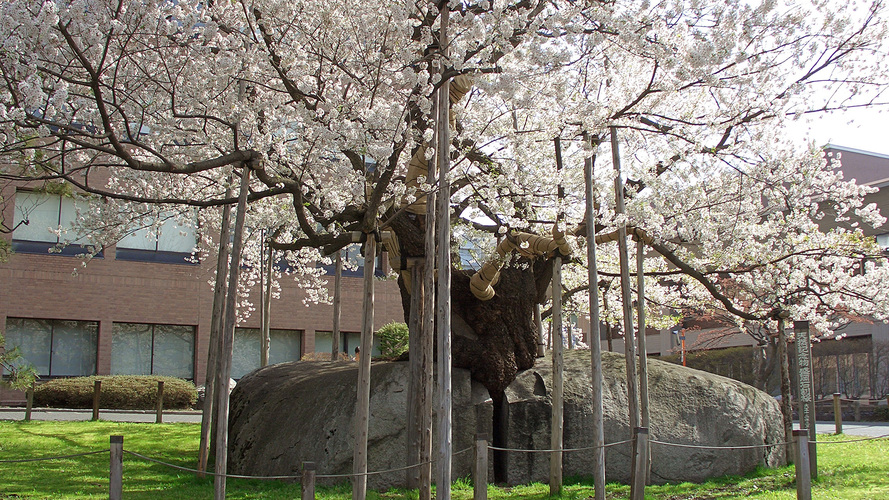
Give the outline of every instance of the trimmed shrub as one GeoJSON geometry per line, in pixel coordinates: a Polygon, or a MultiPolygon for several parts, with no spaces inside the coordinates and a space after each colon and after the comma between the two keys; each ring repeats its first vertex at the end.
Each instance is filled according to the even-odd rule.
{"type": "Polygon", "coordinates": [[[404,323],[396,322],[392,322],[385,325],[378,330],[376,335],[379,339],[379,348],[381,353],[381,357],[390,358],[398,357],[408,349],[409,331],[408,326],[404,323]]]}
{"type": "Polygon", "coordinates": [[[193,383],[179,378],[160,376],[138,376],[118,375],[116,376],[100,376],[80,377],[51,380],[36,387],[34,395],[34,406],[62,408],[93,408],[94,381],[101,380],[100,407],[106,409],[121,409],[152,410],[156,408],[157,400],[157,381],[164,381],[164,409],[183,409],[192,408],[197,400],[197,391],[193,383]]]}

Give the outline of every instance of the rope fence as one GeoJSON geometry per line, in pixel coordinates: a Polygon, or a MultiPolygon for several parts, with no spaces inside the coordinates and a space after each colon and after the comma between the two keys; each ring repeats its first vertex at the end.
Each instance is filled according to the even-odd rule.
{"type": "Polygon", "coordinates": [[[103,450],[67,455],[46,457],[36,458],[22,459],[0,460],[0,463],[19,463],[36,462],[56,460],[74,458],[105,453],[109,453],[109,449],[103,449],[103,450]]]}
{"type": "Polygon", "coordinates": [[[576,448],[550,449],[523,449],[507,448],[492,446],[486,447],[490,450],[512,452],[537,453],[572,452],[595,450],[599,448],[606,448],[623,444],[632,443],[633,439],[629,439],[620,441],[599,446],[595,446],[576,448]]]}

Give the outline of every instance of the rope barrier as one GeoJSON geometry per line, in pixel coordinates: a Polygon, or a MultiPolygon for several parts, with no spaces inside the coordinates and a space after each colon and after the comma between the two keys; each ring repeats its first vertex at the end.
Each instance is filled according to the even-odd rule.
{"type": "MultiPolygon", "coordinates": [[[[571,452],[593,450],[601,447],[595,446],[576,448],[567,448],[559,450],[555,449],[532,450],[524,449],[502,448],[503,447],[488,446],[488,449],[498,451],[516,452],[537,453],[571,452]]],[[[604,444],[601,448],[606,448],[623,444],[632,443],[632,439],[604,444]]]]}
{"type": "MultiPolygon", "coordinates": [[[[315,478],[346,478],[376,475],[402,471],[411,469],[425,465],[427,465],[435,462],[435,460],[431,460],[407,466],[381,471],[376,471],[354,474],[329,474],[325,475],[316,473],[315,478]]],[[[472,450],[474,448],[470,447],[463,450],[453,453],[452,456],[457,456],[472,450]]]]}
{"type": "Polygon", "coordinates": [[[258,479],[269,480],[292,479],[298,479],[302,477],[300,475],[282,476],[253,476],[226,474],[218,473],[211,471],[200,471],[196,469],[175,465],[134,452],[128,450],[124,450],[124,453],[131,455],[144,460],[166,466],[175,469],[187,472],[217,476],[223,476],[227,478],[244,479],[258,479]]]}
{"type": "Polygon", "coordinates": [[[817,441],[817,445],[828,444],[841,444],[861,442],[868,441],[877,440],[887,438],[889,438],[889,434],[881,436],[850,440],[836,441],[817,441]]]}
{"type": "MultiPolygon", "coordinates": [[[[207,471],[206,472],[186,467],[175,465],[134,452],[127,450],[123,452],[141,459],[176,469],[182,471],[215,476],[223,476],[227,478],[242,479],[277,480],[301,479],[302,475],[262,476],[251,476],[245,475],[225,474],[207,471]]],[[[315,478],[347,478],[363,476],[369,476],[394,472],[411,469],[432,463],[432,461],[427,461],[422,463],[387,470],[366,472],[357,474],[316,474],[315,478]]],[[[471,451],[471,447],[454,453],[455,456],[471,451]]]]}
{"type": "Polygon", "coordinates": [[[17,463],[36,462],[54,460],[62,459],[75,458],[85,456],[105,453],[109,453],[110,449],[106,449],[102,450],[69,455],[48,457],[38,458],[24,459],[4,460],[0,460],[0,463],[17,463]]]}
{"type": "Polygon", "coordinates": [[[789,445],[794,443],[788,442],[784,442],[771,444],[757,445],[733,446],[726,446],[722,447],[712,446],[694,445],[686,444],[670,443],[654,440],[653,439],[648,441],[653,444],[658,444],[671,447],[699,449],[726,450],[758,449],[789,445]]]}

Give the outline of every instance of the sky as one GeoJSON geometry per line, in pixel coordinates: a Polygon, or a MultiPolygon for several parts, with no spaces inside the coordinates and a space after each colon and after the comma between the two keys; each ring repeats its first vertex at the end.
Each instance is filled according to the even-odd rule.
{"type": "Polygon", "coordinates": [[[889,115],[885,109],[881,112],[878,108],[861,108],[840,113],[820,114],[812,118],[808,124],[801,122],[793,124],[790,134],[797,136],[800,141],[814,141],[816,145],[821,146],[829,144],[889,155],[889,128],[885,122],[889,115]]]}

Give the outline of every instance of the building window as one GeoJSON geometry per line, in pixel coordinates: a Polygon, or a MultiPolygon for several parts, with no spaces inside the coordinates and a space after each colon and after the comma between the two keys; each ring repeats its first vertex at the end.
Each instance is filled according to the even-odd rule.
{"type": "Polygon", "coordinates": [[[18,347],[22,355],[22,362],[32,364],[40,376],[87,376],[96,374],[98,322],[15,318],[6,318],[6,336],[7,346],[18,347]]]}
{"type": "Polygon", "coordinates": [[[131,375],[162,375],[190,379],[194,379],[194,348],[195,330],[194,326],[145,324],[137,323],[113,323],[112,335],[111,373],[131,375]]]}
{"type": "Polygon", "coordinates": [[[15,195],[13,247],[19,253],[48,253],[50,249],[58,248],[57,253],[64,255],[75,255],[90,253],[88,247],[89,241],[74,229],[77,213],[87,208],[87,200],[41,192],[17,191],[15,195]]]}
{"type": "MultiPolygon", "coordinates": [[[[260,367],[261,346],[260,335],[260,330],[256,328],[236,328],[234,339],[231,378],[238,379],[260,367]]],[[[271,329],[269,333],[270,340],[269,351],[269,365],[299,360],[301,355],[301,340],[302,330],[271,329]]]]}
{"type": "MultiPolygon", "coordinates": [[[[341,332],[340,336],[339,351],[354,357],[355,348],[360,346],[361,333],[357,332],[341,332]]],[[[315,331],[315,353],[330,353],[332,348],[332,332],[328,331],[315,331]]],[[[381,354],[379,347],[379,339],[375,336],[373,341],[372,356],[376,357],[381,354]]]]}
{"type": "MultiPolygon", "coordinates": [[[[358,243],[354,243],[345,247],[341,250],[344,264],[343,271],[343,276],[359,277],[363,277],[364,257],[361,251],[362,245],[358,243]]],[[[375,270],[374,275],[380,277],[384,277],[385,273],[383,266],[382,253],[375,258],[375,270]]],[[[322,266],[326,273],[332,275],[335,273],[335,254],[330,256],[331,264],[322,266]]]]}
{"type": "Polygon", "coordinates": [[[188,264],[195,263],[192,257],[196,244],[195,224],[175,214],[163,214],[159,217],[149,217],[143,226],[120,240],[117,244],[116,258],[122,260],[188,264]]]}

